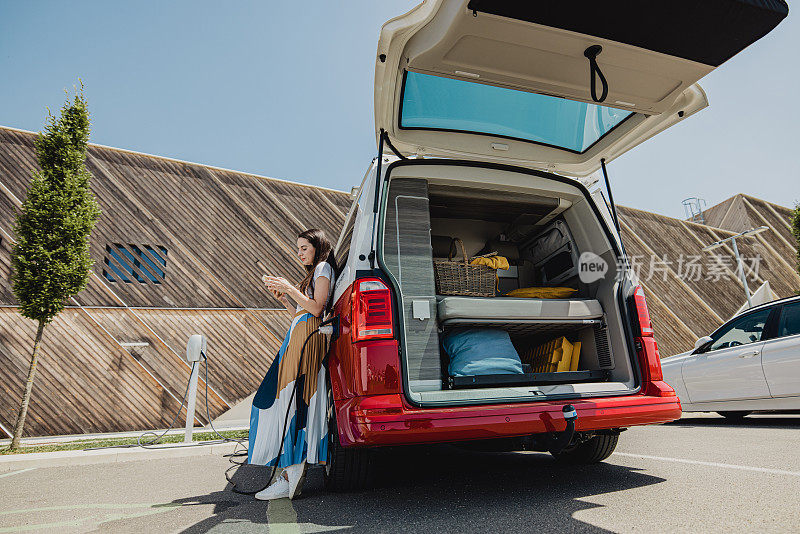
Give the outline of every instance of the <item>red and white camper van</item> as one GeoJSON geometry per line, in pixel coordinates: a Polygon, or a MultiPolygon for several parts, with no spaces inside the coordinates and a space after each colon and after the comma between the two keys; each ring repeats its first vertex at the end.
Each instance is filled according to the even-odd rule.
{"type": "Polygon", "coordinates": [[[606,175],[607,198],[601,191],[597,177],[607,162],[704,108],[708,100],[696,81],[775,27],[788,11],[784,2],[599,2],[576,9],[571,2],[531,2],[475,0],[430,0],[382,26],[375,62],[375,128],[379,151],[360,185],[335,250],[342,269],[335,283],[334,314],[339,319],[329,356],[330,442],[326,479],[330,488],[353,489],[367,481],[371,448],[407,444],[502,439],[516,447],[547,451],[566,461],[597,462],[611,455],[621,431],[630,426],[670,422],[682,414],[679,400],[664,380],[643,291],[626,260],[606,175]],[[565,366],[522,364],[520,373],[492,372],[493,345],[466,346],[483,370],[474,374],[453,372],[454,351],[446,349],[448,339],[466,331],[499,332],[520,356],[566,341],[576,356],[565,366]],[[494,293],[475,296],[441,292],[433,261],[471,257],[494,252],[508,260],[508,268],[499,270],[494,293]],[[569,296],[561,298],[507,295],[510,291],[527,288],[567,288],[569,296]]]}

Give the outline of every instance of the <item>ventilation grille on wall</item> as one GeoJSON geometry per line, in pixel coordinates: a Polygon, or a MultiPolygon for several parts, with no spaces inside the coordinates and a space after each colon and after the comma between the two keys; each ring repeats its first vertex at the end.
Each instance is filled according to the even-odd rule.
{"type": "Polygon", "coordinates": [[[160,284],[166,277],[166,267],[167,249],[161,246],[142,245],[113,243],[113,245],[106,245],[106,254],[104,261],[103,275],[109,282],[132,282],[160,284]]]}
{"type": "Polygon", "coordinates": [[[615,365],[611,354],[608,336],[608,328],[604,325],[596,325],[594,329],[594,334],[597,354],[600,368],[603,369],[614,369],[615,365]]]}

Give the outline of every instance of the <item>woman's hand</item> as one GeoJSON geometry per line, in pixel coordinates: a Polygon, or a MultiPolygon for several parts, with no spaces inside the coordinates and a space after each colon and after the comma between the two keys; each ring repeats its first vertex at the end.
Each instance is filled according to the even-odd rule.
{"type": "Polygon", "coordinates": [[[262,280],[274,297],[283,304],[288,305],[288,300],[286,296],[284,291],[281,291],[275,288],[270,280],[276,278],[265,274],[262,276],[262,280]]]}
{"type": "Polygon", "coordinates": [[[274,297],[282,303],[287,304],[288,300],[284,293],[282,293],[273,289],[270,289],[274,297]]]}
{"type": "Polygon", "coordinates": [[[291,293],[295,288],[289,281],[282,277],[267,276],[266,281],[268,288],[272,291],[277,292],[283,294],[291,293]]]}

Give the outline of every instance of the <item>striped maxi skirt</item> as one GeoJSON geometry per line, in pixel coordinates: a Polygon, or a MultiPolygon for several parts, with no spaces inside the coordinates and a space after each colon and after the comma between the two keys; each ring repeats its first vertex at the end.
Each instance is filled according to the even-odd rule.
{"type": "Polygon", "coordinates": [[[319,326],[321,319],[305,311],[296,314],[275,359],[272,363],[254,397],[251,410],[248,455],[248,462],[252,464],[282,467],[305,462],[312,464],[324,464],[327,456],[328,437],[325,369],[322,364],[325,348],[325,340],[323,334],[315,333],[308,341],[299,374],[298,369],[302,347],[309,334],[319,326]],[[291,398],[296,381],[297,390],[291,398]],[[283,438],[284,420],[286,428],[283,438]]]}

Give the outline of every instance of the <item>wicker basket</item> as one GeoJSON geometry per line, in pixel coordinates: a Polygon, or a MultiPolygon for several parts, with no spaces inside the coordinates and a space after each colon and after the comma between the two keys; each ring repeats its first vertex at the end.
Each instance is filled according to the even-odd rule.
{"type": "Polygon", "coordinates": [[[458,238],[452,238],[448,259],[433,259],[436,290],[436,294],[488,297],[494,296],[497,279],[496,270],[483,265],[470,265],[462,240],[458,238]],[[460,246],[464,261],[453,261],[453,256],[456,249],[456,243],[460,246]]]}

